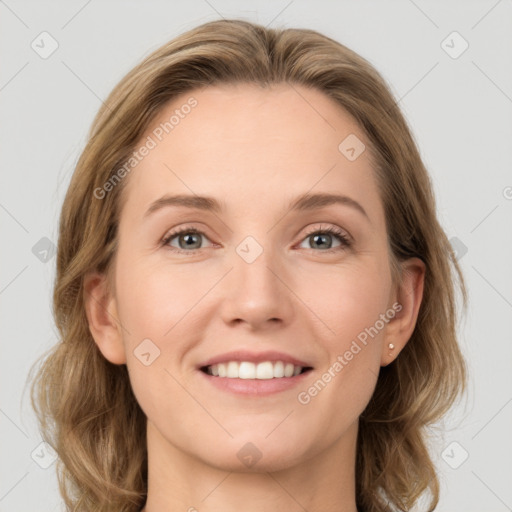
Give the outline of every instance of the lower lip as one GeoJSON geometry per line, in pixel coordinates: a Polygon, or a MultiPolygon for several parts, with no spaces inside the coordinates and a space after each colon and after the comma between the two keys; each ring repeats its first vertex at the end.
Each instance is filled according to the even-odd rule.
{"type": "Polygon", "coordinates": [[[301,383],[312,372],[309,370],[296,376],[290,377],[275,378],[269,379],[250,379],[230,378],[214,376],[207,374],[199,369],[199,373],[211,384],[221,390],[243,395],[265,396],[291,389],[301,383]]]}

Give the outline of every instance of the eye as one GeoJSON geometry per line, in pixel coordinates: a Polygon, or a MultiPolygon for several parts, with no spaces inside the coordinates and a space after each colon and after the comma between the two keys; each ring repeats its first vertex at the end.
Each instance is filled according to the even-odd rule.
{"type": "MultiPolygon", "coordinates": [[[[351,240],[347,234],[339,228],[330,226],[325,228],[317,228],[310,231],[303,240],[301,247],[304,242],[309,242],[311,245],[310,250],[320,249],[316,252],[325,252],[329,253],[343,250],[351,246],[351,240]],[[333,239],[338,239],[338,245],[333,245],[333,239]]],[[[203,232],[195,228],[188,227],[184,227],[174,231],[166,236],[161,242],[162,246],[167,247],[176,252],[191,255],[203,248],[201,237],[209,240],[203,232]]]]}
{"type": "Polygon", "coordinates": [[[168,246],[177,252],[184,253],[193,253],[197,250],[202,249],[201,237],[207,238],[204,233],[197,229],[184,227],[173,232],[166,236],[162,241],[162,246],[168,246]],[[171,242],[176,239],[178,246],[177,246],[171,242]]]}
{"type": "Polygon", "coordinates": [[[343,250],[347,248],[352,244],[347,234],[340,229],[335,227],[328,227],[326,228],[318,228],[311,231],[306,235],[306,237],[302,243],[309,242],[313,249],[320,249],[321,252],[333,252],[343,250]],[[333,238],[339,241],[338,245],[333,247],[333,238]]]}

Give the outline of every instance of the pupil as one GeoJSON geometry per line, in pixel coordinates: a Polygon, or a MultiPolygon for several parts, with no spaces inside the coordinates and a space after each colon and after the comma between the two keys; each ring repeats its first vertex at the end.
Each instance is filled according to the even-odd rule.
{"type": "MultiPolygon", "coordinates": [[[[323,240],[325,243],[325,238],[331,236],[329,235],[324,235],[326,234],[320,235],[317,234],[312,237],[314,241],[315,245],[316,244],[318,240],[323,240]]],[[[331,247],[331,243],[330,245],[329,243],[327,248],[329,248],[331,247]]]]}
{"type": "MultiPolygon", "coordinates": [[[[195,234],[190,234],[186,235],[183,235],[183,239],[187,240],[185,242],[186,247],[189,247],[194,244],[194,242],[193,237],[197,237],[199,235],[195,234]],[[191,243],[188,242],[192,239],[191,243]]],[[[197,241],[196,242],[197,244],[197,241]]]]}

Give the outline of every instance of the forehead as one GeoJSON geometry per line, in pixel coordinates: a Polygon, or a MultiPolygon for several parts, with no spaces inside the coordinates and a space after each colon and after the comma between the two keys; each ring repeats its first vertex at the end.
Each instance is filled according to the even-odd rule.
{"type": "Polygon", "coordinates": [[[280,84],[265,88],[252,84],[210,86],[184,94],[165,105],[153,121],[135,149],[149,143],[151,148],[130,174],[125,192],[127,203],[139,211],[164,193],[183,193],[221,197],[226,204],[237,203],[237,212],[262,204],[260,199],[266,197],[280,203],[305,192],[337,192],[379,201],[369,151],[365,150],[354,160],[349,159],[343,151],[347,140],[358,152],[368,145],[365,135],[354,119],[333,100],[320,91],[297,85],[280,84]]]}

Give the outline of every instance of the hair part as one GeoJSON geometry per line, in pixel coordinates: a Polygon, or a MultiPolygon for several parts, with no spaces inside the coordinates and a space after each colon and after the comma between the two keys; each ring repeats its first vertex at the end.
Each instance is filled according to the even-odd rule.
{"type": "Polygon", "coordinates": [[[67,506],[74,511],[139,511],[147,496],[146,418],[132,391],[126,366],[111,364],[102,356],[91,335],[85,313],[84,276],[95,270],[111,277],[117,248],[117,232],[126,179],[120,181],[101,200],[94,196],[95,189],[104,185],[129,158],[139,140],[165,104],[181,95],[210,85],[236,83],[302,85],[324,93],[352,115],[367,136],[385,212],[392,276],[397,283],[400,279],[402,261],[418,256],[426,265],[424,292],[415,331],[395,362],[381,369],[374,394],[360,418],[356,462],[356,501],[360,511],[409,510],[425,491],[431,494],[430,512],[439,501],[439,482],[426,446],[425,429],[446,413],[466,387],[466,365],[456,339],[456,289],[457,285],[466,306],[466,293],[463,277],[448,240],[437,219],[431,182],[406,122],[383,78],[365,59],[338,42],[309,29],[269,29],[242,20],[221,20],[204,24],[177,37],[148,56],[118,83],[98,112],[72,178],[61,211],[53,305],[53,314],[62,340],[46,354],[31,388],[31,399],[45,440],[55,449],[59,457],[57,469],[61,493],[67,506]]]}

